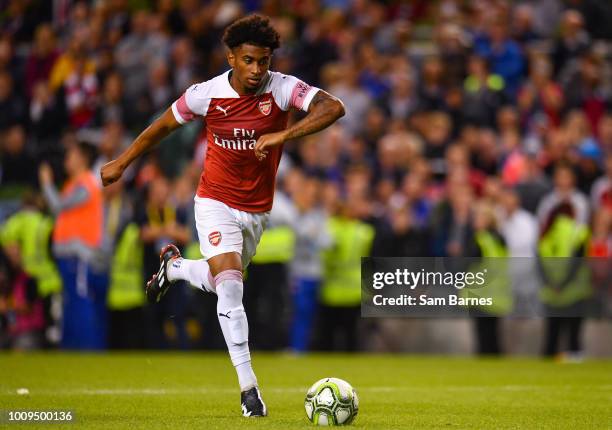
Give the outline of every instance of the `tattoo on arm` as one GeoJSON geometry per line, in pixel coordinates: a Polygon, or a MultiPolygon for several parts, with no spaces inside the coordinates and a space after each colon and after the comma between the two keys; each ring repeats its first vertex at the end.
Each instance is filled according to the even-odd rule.
{"type": "Polygon", "coordinates": [[[297,138],[317,132],[327,127],[344,115],[344,109],[343,105],[340,101],[323,90],[319,90],[312,99],[308,111],[308,115],[304,118],[296,123],[287,130],[287,139],[297,138]]]}
{"type": "Polygon", "coordinates": [[[312,111],[313,107],[325,101],[325,100],[329,100],[333,98],[327,93],[319,89],[311,101],[309,108],[309,112],[312,111]]]}

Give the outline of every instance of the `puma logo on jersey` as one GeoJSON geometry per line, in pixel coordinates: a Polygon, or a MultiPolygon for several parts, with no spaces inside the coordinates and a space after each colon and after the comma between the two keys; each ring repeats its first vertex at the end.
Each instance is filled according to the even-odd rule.
{"type": "Polygon", "coordinates": [[[226,313],[227,314],[219,313],[218,312],[218,316],[222,317],[226,317],[226,318],[230,319],[229,313],[230,315],[231,311],[231,310],[226,313]]]}
{"type": "Polygon", "coordinates": [[[226,116],[228,115],[227,110],[232,106],[227,106],[227,108],[224,108],[219,105],[216,105],[216,109],[224,113],[225,117],[226,116]]]}

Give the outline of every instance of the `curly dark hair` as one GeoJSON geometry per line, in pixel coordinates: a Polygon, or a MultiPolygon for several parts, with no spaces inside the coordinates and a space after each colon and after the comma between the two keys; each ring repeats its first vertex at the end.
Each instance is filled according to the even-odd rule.
{"type": "Polygon", "coordinates": [[[271,48],[272,52],[280,46],[279,40],[280,36],[270,23],[269,18],[255,14],[251,14],[234,22],[226,28],[223,37],[223,41],[228,48],[232,49],[244,43],[252,44],[258,46],[271,48]]]}

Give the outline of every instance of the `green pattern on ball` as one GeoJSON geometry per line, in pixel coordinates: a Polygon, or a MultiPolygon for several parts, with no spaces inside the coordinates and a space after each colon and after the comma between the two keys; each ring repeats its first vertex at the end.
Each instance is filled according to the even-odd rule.
{"type": "Polygon", "coordinates": [[[305,407],[307,418],[316,425],[326,425],[330,426],[341,425],[346,425],[352,423],[358,411],[358,401],[355,390],[347,382],[337,378],[325,378],[316,382],[308,391],[305,398],[305,407]]]}

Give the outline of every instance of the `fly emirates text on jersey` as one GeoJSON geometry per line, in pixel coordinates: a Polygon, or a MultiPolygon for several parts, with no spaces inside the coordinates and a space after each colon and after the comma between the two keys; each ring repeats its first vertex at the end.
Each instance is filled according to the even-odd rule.
{"type": "Polygon", "coordinates": [[[217,134],[213,133],[214,141],[215,144],[225,149],[244,150],[253,150],[256,143],[255,134],[255,130],[253,129],[233,128],[233,135],[234,139],[228,139],[220,138],[217,134]]]}

